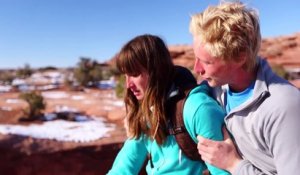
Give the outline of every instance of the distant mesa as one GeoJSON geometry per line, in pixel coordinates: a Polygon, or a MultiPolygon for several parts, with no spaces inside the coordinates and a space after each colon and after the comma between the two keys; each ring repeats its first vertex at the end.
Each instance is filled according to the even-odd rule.
{"type": "MultiPolygon", "coordinates": [[[[260,56],[267,59],[271,64],[277,64],[283,66],[287,71],[291,71],[294,69],[300,69],[300,32],[291,35],[275,37],[271,38],[263,38],[262,43],[259,53],[260,56]]],[[[173,59],[175,64],[182,65],[187,67],[192,68],[194,63],[194,55],[193,50],[191,45],[187,45],[181,44],[183,45],[169,45],[169,49],[171,56],[173,59]]],[[[107,63],[111,65],[115,63],[116,55],[111,59],[107,63]]]]}
{"type": "MultiPolygon", "coordinates": [[[[263,38],[261,48],[258,55],[268,60],[267,61],[271,64],[279,65],[283,67],[284,70],[288,73],[290,78],[291,78],[291,82],[299,88],[300,88],[300,82],[299,84],[300,74],[300,32],[290,35],[286,36],[282,36],[270,38],[263,38]]],[[[169,50],[175,64],[180,65],[193,69],[194,61],[195,61],[194,56],[193,50],[191,45],[170,45],[169,50]]],[[[113,57],[107,64],[114,64],[116,57],[113,57]]]]}

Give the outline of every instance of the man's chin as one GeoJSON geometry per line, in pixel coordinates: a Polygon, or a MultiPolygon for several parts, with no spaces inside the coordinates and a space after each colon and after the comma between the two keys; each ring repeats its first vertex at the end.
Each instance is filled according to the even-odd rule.
{"type": "Polygon", "coordinates": [[[215,82],[210,80],[206,80],[209,86],[211,87],[215,87],[220,86],[215,82]]]}

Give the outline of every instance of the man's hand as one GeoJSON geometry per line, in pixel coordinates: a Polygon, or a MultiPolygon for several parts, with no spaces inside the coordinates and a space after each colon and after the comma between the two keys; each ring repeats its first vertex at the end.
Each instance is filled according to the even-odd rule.
{"type": "Polygon", "coordinates": [[[223,130],[224,140],[222,141],[215,141],[208,139],[206,139],[200,136],[197,137],[198,141],[198,151],[204,161],[217,167],[228,171],[232,174],[234,169],[239,162],[241,161],[241,157],[238,153],[237,150],[226,129],[226,126],[221,129],[223,130]]]}

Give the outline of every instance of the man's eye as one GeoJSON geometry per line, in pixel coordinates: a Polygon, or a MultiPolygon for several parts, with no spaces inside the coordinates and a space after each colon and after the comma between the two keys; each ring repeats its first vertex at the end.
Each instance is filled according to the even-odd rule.
{"type": "Polygon", "coordinates": [[[211,61],[202,61],[202,63],[207,64],[213,64],[213,62],[211,61]]]}

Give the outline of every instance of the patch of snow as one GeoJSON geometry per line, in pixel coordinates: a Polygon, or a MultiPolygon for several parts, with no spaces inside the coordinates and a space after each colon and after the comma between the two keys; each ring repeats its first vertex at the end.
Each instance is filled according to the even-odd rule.
{"type": "Polygon", "coordinates": [[[8,92],[12,90],[12,86],[8,85],[0,85],[0,92],[8,92]]]}
{"type": "Polygon", "coordinates": [[[48,113],[44,114],[45,115],[41,118],[45,121],[49,121],[57,119],[57,114],[53,113],[48,113]]]}
{"type": "Polygon", "coordinates": [[[21,100],[19,99],[7,99],[6,102],[7,103],[13,104],[20,103],[21,103],[21,100]]]}
{"type": "Polygon", "coordinates": [[[32,124],[27,126],[17,125],[0,125],[0,134],[13,134],[27,136],[40,139],[50,139],[60,141],[84,142],[89,142],[97,140],[103,137],[108,136],[106,132],[113,130],[115,126],[112,124],[110,125],[104,124],[103,120],[99,119],[95,119],[82,122],[74,122],[61,120],[49,121],[42,124],[32,124]]]}
{"type": "Polygon", "coordinates": [[[43,86],[37,87],[38,90],[50,90],[58,88],[58,85],[47,85],[43,86]]]}
{"type": "Polygon", "coordinates": [[[55,107],[55,112],[77,112],[79,111],[75,108],[70,107],[66,106],[62,106],[58,105],[56,106],[55,107]]]}
{"type": "Polygon", "coordinates": [[[0,106],[1,110],[8,111],[12,111],[12,108],[11,107],[3,106],[1,108],[0,106]]]}
{"type": "Polygon", "coordinates": [[[114,106],[123,107],[125,105],[124,102],[125,101],[115,101],[112,103],[114,106]]]}
{"type": "Polygon", "coordinates": [[[104,103],[114,106],[119,107],[123,107],[125,105],[123,100],[103,100],[104,103]]]}
{"type": "Polygon", "coordinates": [[[21,79],[17,78],[13,80],[11,84],[14,86],[17,86],[26,84],[26,83],[25,79],[21,79]]]}
{"type": "Polygon", "coordinates": [[[82,100],[86,98],[83,96],[77,95],[73,95],[71,98],[74,100],[82,100]]]}
{"type": "Polygon", "coordinates": [[[113,108],[110,106],[104,106],[103,108],[104,110],[111,111],[113,108]]]}
{"type": "Polygon", "coordinates": [[[69,96],[70,95],[65,92],[57,91],[50,91],[48,92],[42,92],[42,96],[45,98],[55,99],[68,98],[69,96]]]}
{"type": "Polygon", "coordinates": [[[101,89],[112,89],[116,87],[116,82],[113,80],[102,80],[98,82],[96,86],[101,89]]]}

